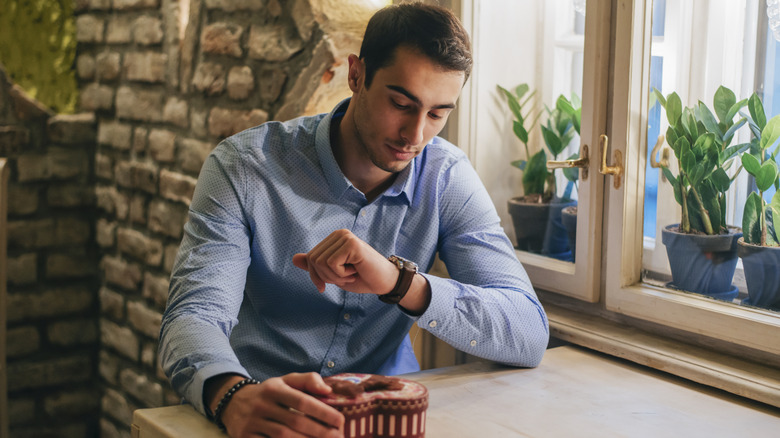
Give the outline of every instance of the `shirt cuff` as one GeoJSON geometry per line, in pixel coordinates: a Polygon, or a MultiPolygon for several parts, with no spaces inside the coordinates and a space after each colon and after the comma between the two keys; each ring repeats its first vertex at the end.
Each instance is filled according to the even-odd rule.
{"type": "Polygon", "coordinates": [[[431,290],[431,299],[427,309],[424,313],[413,318],[417,321],[417,325],[422,328],[434,333],[440,328],[445,321],[446,316],[451,314],[455,306],[457,287],[454,291],[450,280],[445,279],[427,274],[422,274],[429,283],[431,290]]]}

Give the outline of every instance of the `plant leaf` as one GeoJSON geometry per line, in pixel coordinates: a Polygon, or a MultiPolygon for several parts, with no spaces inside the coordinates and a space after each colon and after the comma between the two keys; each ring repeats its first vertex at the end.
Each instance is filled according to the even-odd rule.
{"type": "Polygon", "coordinates": [[[534,194],[543,194],[545,182],[549,173],[546,167],[547,156],[544,150],[540,150],[529,159],[524,172],[522,180],[524,188],[525,195],[534,194]]]}
{"type": "Polygon", "coordinates": [[[528,92],[530,88],[528,84],[524,83],[522,83],[516,87],[514,91],[516,96],[517,96],[518,101],[522,100],[523,96],[528,92]]]}
{"type": "Polygon", "coordinates": [[[720,122],[726,123],[729,121],[727,118],[729,111],[736,102],[736,97],[732,91],[724,86],[720,86],[716,91],[714,97],[714,108],[720,122]]]}
{"type": "Polygon", "coordinates": [[[524,124],[516,119],[513,123],[513,130],[515,134],[520,140],[522,143],[527,144],[528,142],[528,133],[523,125],[524,124]]]}
{"type": "Polygon", "coordinates": [[[744,144],[732,145],[720,152],[718,160],[721,165],[728,160],[736,156],[739,156],[750,147],[750,143],[742,143],[744,144]]]}
{"type": "Polygon", "coordinates": [[[516,96],[506,89],[500,86],[497,86],[502,93],[503,93],[507,100],[508,105],[515,118],[522,123],[523,119],[521,112],[521,107],[519,102],[516,96]]]}
{"type": "Polygon", "coordinates": [[[764,128],[762,129],[761,134],[760,147],[762,151],[765,150],[774,144],[780,136],[780,115],[776,115],[769,120],[764,128]]]}
{"type": "Polygon", "coordinates": [[[766,208],[768,216],[770,214],[769,211],[771,211],[771,220],[767,217],[767,243],[771,240],[774,246],[780,245],[780,235],[778,235],[778,231],[780,231],[780,191],[776,191],[771,201],[766,208]]]}
{"type": "Polygon", "coordinates": [[[778,176],[777,169],[777,164],[773,161],[766,161],[761,167],[758,173],[755,177],[756,185],[759,191],[763,192],[768,190],[774,183],[778,176]]]}
{"type": "Polygon", "coordinates": [[[738,113],[741,108],[745,107],[748,103],[748,99],[743,99],[733,104],[727,113],[725,122],[729,125],[731,121],[733,121],[734,116],[738,113]]]}
{"type": "Polygon", "coordinates": [[[699,102],[699,104],[696,108],[696,114],[708,132],[710,132],[718,136],[722,141],[723,137],[723,133],[720,128],[717,121],[712,113],[703,102],[699,102]]]}
{"type": "Polygon", "coordinates": [[[693,113],[687,108],[683,112],[681,116],[681,121],[684,129],[688,134],[692,141],[695,142],[699,136],[697,122],[693,113]]]}
{"type": "Polygon", "coordinates": [[[676,125],[682,113],[682,104],[680,99],[676,92],[673,92],[667,97],[665,107],[668,121],[670,126],[676,125]]]}
{"type": "Polygon", "coordinates": [[[666,100],[662,93],[657,89],[653,87],[653,89],[652,90],[656,98],[660,103],[662,107],[666,108],[667,101],[666,100]]]}
{"type": "Polygon", "coordinates": [[[525,160],[516,160],[509,163],[513,166],[521,170],[521,171],[525,170],[527,163],[527,161],[525,160]]]}
{"type": "Polygon", "coordinates": [[[745,170],[751,175],[755,177],[757,176],[761,167],[760,160],[753,155],[748,153],[741,155],[741,160],[745,170]]]}
{"type": "Polygon", "coordinates": [[[687,207],[690,226],[693,230],[704,232],[704,228],[700,213],[699,206],[693,195],[691,191],[687,191],[687,207]]]}
{"type": "Polygon", "coordinates": [[[714,234],[719,233],[721,226],[720,217],[721,219],[721,209],[716,190],[709,181],[705,180],[700,186],[698,190],[701,199],[710,221],[711,226],[714,234]]]}
{"type": "Polygon", "coordinates": [[[747,123],[747,119],[743,117],[734,124],[727,130],[723,136],[723,141],[724,145],[729,145],[736,131],[747,123]]]}
{"type": "MultiPolygon", "coordinates": [[[[758,128],[759,132],[765,128],[766,122],[766,118],[764,108],[760,98],[757,93],[754,92],[751,96],[748,101],[748,108],[752,119],[758,128]]],[[[755,135],[758,137],[760,135],[755,135]]]]}
{"type": "Polygon", "coordinates": [[[731,180],[727,174],[724,169],[719,167],[712,173],[711,180],[716,190],[720,192],[724,192],[727,191],[731,183],[731,180]]]}
{"type": "Polygon", "coordinates": [[[666,138],[667,144],[669,144],[676,156],[679,160],[679,150],[676,145],[678,139],[680,138],[672,126],[667,128],[666,134],[666,138]]]}
{"type": "Polygon", "coordinates": [[[574,107],[573,107],[568,99],[564,95],[560,95],[556,101],[556,108],[566,114],[570,117],[574,115],[575,111],[574,107]]]}
{"type": "Polygon", "coordinates": [[[541,126],[544,141],[553,156],[557,156],[563,148],[561,140],[552,130],[545,126],[541,126]]]}
{"type": "Polygon", "coordinates": [[[744,242],[752,244],[760,244],[761,240],[761,235],[760,216],[763,212],[763,203],[761,197],[755,192],[751,192],[745,204],[742,225],[744,242]]]}
{"type": "Polygon", "coordinates": [[[780,230],[780,210],[771,205],[768,205],[765,211],[765,215],[767,224],[766,246],[776,246],[780,245],[780,236],[777,235],[777,231],[780,230]]]}

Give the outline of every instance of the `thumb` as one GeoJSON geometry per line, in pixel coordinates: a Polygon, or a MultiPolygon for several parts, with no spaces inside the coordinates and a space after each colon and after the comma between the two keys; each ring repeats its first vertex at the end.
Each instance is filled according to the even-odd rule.
{"type": "Polygon", "coordinates": [[[308,271],[308,266],[307,255],[303,253],[298,253],[294,255],[293,256],[292,261],[295,266],[301,269],[308,271]]]}

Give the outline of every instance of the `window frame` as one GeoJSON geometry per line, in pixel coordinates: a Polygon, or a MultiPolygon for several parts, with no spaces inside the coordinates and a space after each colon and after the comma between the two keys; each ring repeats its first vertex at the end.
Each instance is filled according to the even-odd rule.
{"type": "Polygon", "coordinates": [[[641,256],[643,248],[642,229],[643,224],[642,205],[646,156],[644,147],[647,131],[646,109],[648,105],[648,72],[650,56],[650,21],[652,2],[648,0],[626,0],[616,9],[615,34],[631,36],[614,41],[612,76],[611,126],[609,132],[613,147],[624,149],[627,177],[627,184],[620,189],[609,189],[606,195],[605,229],[611,231],[605,233],[605,302],[607,310],[676,329],[724,341],[774,355],[780,355],[780,346],[776,336],[780,328],[780,316],[771,311],[734,305],[695,294],[664,289],[647,285],[641,283],[641,256]]]}

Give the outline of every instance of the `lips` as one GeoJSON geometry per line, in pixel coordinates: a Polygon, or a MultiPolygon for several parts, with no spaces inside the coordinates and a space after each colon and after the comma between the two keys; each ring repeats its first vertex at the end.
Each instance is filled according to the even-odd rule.
{"type": "Polygon", "coordinates": [[[391,154],[396,160],[401,161],[408,161],[414,158],[417,152],[413,150],[409,151],[402,150],[390,145],[386,145],[391,154]]]}

